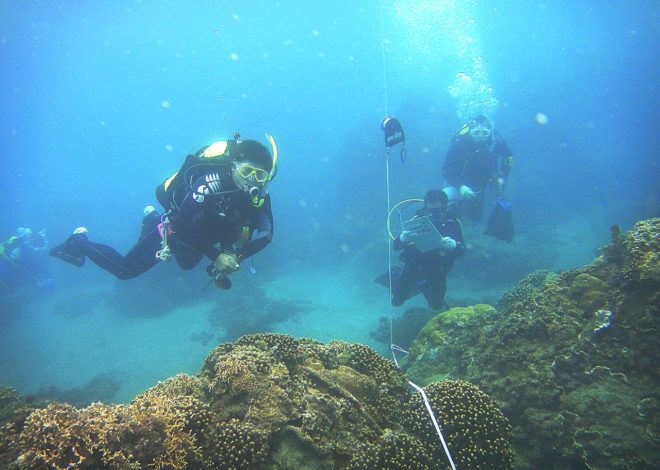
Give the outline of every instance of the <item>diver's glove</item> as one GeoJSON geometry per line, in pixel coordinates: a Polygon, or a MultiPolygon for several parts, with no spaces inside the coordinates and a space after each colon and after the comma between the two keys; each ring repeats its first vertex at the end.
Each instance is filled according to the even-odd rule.
{"type": "Polygon", "coordinates": [[[457,244],[457,242],[453,239],[449,237],[443,237],[441,241],[440,242],[440,248],[445,250],[450,251],[456,248],[457,244]]]}
{"type": "Polygon", "coordinates": [[[459,189],[460,194],[462,199],[472,199],[476,197],[476,195],[473,190],[469,187],[465,185],[462,185],[459,189]]]}
{"type": "Polygon", "coordinates": [[[500,176],[495,181],[495,190],[497,194],[498,195],[502,195],[504,191],[505,178],[504,180],[504,178],[500,176]]]}
{"type": "Polygon", "coordinates": [[[239,269],[239,264],[237,261],[237,255],[233,253],[228,254],[226,253],[221,253],[213,262],[214,268],[219,272],[223,274],[231,274],[239,269]]]}
{"type": "Polygon", "coordinates": [[[419,236],[418,232],[403,230],[399,236],[399,240],[403,243],[407,243],[412,242],[419,236]]]}

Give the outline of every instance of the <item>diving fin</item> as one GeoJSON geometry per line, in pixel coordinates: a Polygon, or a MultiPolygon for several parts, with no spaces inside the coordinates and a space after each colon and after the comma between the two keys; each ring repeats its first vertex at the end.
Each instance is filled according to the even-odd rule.
{"type": "Polygon", "coordinates": [[[80,267],[84,265],[85,261],[85,255],[81,253],[79,249],[74,246],[68,238],[65,242],[53,248],[49,251],[49,255],[60,259],[70,264],[80,267]]]}
{"type": "MultiPolygon", "coordinates": [[[[388,288],[390,287],[390,278],[387,272],[381,275],[374,279],[374,282],[388,288]]],[[[393,280],[400,276],[402,269],[402,265],[394,265],[391,269],[391,274],[393,280]]]]}
{"type": "Polygon", "coordinates": [[[484,234],[509,242],[513,239],[515,232],[512,217],[511,204],[503,197],[499,197],[496,203],[495,207],[490,216],[484,234]]]}

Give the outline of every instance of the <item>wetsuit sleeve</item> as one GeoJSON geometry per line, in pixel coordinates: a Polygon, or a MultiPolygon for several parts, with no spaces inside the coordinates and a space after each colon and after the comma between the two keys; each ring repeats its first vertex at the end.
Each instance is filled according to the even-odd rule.
{"type": "Polygon", "coordinates": [[[272,241],[274,224],[272,215],[270,195],[266,195],[262,207],[255,208],[250,218],[250,225],[254,227],[250,241],[245,245],[236,251],[239,259],[244,259],[249,257],[260,251],[264,248],[272,241]]]}
{"type": "Polygon", "coordinates": [[[448,184],[452,186],[459,187],[460,185],[460,176],[462,169],[463,162],[460,141],[460,137],[456,135],[453,139],[447,152],[443,167],[442,173],[448,184]]]}
{"type": "Polygon", "coordinates": [[[499,133],[496,133],[496,139],[497,139],[495,152],[498,156],[502,158],[501,166],[498,172],[498,176],[506,179],[513,165],[513,154],[511,150],[499,133]]]}

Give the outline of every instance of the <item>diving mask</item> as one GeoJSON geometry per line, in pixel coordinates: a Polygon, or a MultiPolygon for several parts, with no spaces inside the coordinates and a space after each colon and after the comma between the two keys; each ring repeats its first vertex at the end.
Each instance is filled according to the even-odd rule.
{"type": "Polygon", "coordinates": [[[492,133],[491,129],[488,126],[479,125],[470,128],[470,136],[473,140],[481,142],[489,139],[492,133]]]}
{"type": "Polygon", "coordinates": [[[244,179],[253,183],[265,183],[269,178],[269,173],[261,168],[258,168],[248,164],[238,164],[235,170],[240,177],[244,179]]]}
{"type": "Polygon", "coordinates": [[[426,214],[435,219],[443,219],[447,211],[447,205],[442,203],[438,202],[436,203],[427,203],[425,206],[425,210],[426,214]]]}

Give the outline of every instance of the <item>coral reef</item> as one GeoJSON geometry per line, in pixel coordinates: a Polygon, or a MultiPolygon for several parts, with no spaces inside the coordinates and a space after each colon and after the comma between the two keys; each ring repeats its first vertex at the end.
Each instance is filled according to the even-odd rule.
{"type": "MultiPolygon", "coordinates": [[[[126,405],[108,405],[97,403],[78,409],[68,404],[54,403],[45,408],[14,416],[10,423],[0,429],[0,467],[13,470],[54,468],[131,469],[230,469],[285,468],[316,469],[350,468],[355,469],[446,468],[446,460],[435,436],[429,432],[431,422],[417,394],[413,394],[402,371],[368,346],[337,341],[324,344],[314,340],[278,334],[263,333],[241,337],[233,343],[220,344],[210,353],[197,376],[179,374],[150,388],[126,405]]],[[[475,387],[465,382],[445,382],[427,387],[429,397],[458,461],[472,463],[474,468],[508,468],[508,424],[489,398],[475,387]]]]}
{"type": "Polygon", "coordinates": [[[612,228],[612,241],[589,266],[555,275],[544,271],[534,272],[503,296],[495,309],[475,306],[473,314],[451,310],[438,315],[422,329],[402,365],[411,378],[421,384],[445,378],[466,380],[476,385],[495,400],[513,424],[515,468],[660,468],[659,438],[660,404],[658,356],[660,347],[660,218],[639,222],[626,235],[612,228]]]}
{"type": "MultiPolygon", "coordinates": [[[[433,383],[424,388],[438,421],[442,424],[442,431],[455,464],[458,468],[481,469],[502,469],[511,468],[513,458],[508,441],[511,431],[508,421],[494,403],[492,399],[476,387],[468,382],[447,380],[437,383],[433,383]]],[[[410,397],[404,408],[404,425],[415,433],[434,451],[435,459],[442,461],[447,460],[439,446],[432,444],[437,441],[437,432],[426,417],[425,406],[419,394],[410,397]]]]}
{"type": "Polygon", "coordinates": [[[21,407],[23,403],[23,400],[19,393],[12,387],[4,385],[0,385],[0,424],[8,421],[15,411],[21,407]]]}

